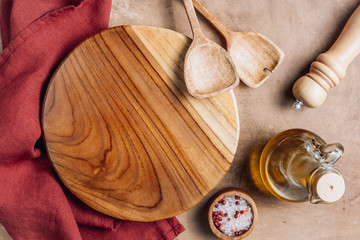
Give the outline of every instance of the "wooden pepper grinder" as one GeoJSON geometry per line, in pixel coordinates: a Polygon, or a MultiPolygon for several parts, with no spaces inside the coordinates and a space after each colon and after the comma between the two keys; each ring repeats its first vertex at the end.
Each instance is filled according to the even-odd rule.
{"type": "Polygon", "coordinates": [[[292,91],[297,100],[294,104],[294,108],[298,110],[304,104],[309,107],[316,108],[322,105],[326,98],[330,88],[337,86],[339,82],[345,75],[348,66],[351,62],[360,52],[360,7],[358,7],[348,21],[339,37],[330,49],[326,52],[321,54],[317,57],[316,61],[311,64],[309,73],[299,78],[294,85],[292,91]]]}

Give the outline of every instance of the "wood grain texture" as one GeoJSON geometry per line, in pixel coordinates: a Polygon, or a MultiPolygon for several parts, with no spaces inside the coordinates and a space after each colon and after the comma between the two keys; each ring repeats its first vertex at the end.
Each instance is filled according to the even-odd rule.
{"type": "Polygon", "coordinates": [[[266,71],[274,72],[283,60],[284,54],[281,49],[277,46],[268,38],[256,32],[252,32],[248,31],[244,32],[236,32],[232,31],[228,28],[218,19],[198,0],[193,0],[195,8],[224,36],[227,44],[227,49],[235,65],[240,78],[247,86],[254,88],[261,86],[269,77],[269,75],[266,71]]]}
{"type": "Polygon", "coordinates": [[[326,99],[329,89],[337,86],[342,78],[345,77],[348,66],[360,52],[360,6],[354,12],[349,19],[340,35],[336,41],[328,51],[319,55],[311,65],[309,72],[304,76],[300,77],[295,83],[293,87],[293,95],[307,106],[312,108],[316,108],[322,105],[326,99]]]}
{"type": "Polygon", "coordinates": [[[232,91],[207,99],[195,99],[188,94],[183,78],[183,61],[191,40],[183,35],[173,31],[159,28],[135,26],[124,26],[107,30],[88,39],[74,49],[57,70],[48,87],[43,107],[42,125],[48,154],[58,175],[67,187],[79,198],[93,208],[106,214],[122,219],[141,221],[151,221],[175,216],[195,205],[218,184],[228,170],[233,160],[239,136],[239,119],[234,95],[232,91]]]}
{"type": "Polygon", "coordinates": [[[234,64],[230,56],[224,48],[207,38],[203,35],[196,15],[192,0],[183,0],[186,11],[192,28],[193,36],[193,41],[189,48],[185,57],[184,70],[184,77],[189,94],[197,98],[205,98],[217,95],[225,92],[235,87],[239,84],[239,78],[234,64]]]}

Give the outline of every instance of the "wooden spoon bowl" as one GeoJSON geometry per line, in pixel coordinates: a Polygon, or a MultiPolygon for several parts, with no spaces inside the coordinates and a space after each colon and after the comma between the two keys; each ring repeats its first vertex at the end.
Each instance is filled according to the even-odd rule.
{"type": "Polygon", "coordinates": [[[227,45],[227,49],[236,67],[240,80],[244,82],[248,87],[256,88],[263,84],[269,78],[269,72],[273,72],[279,65],[281,63],[284,56],[283,52],[274,43],[264,36],[258,33],[249,31],[243,32],[234,32],[229,29],[218,19],[198,0],[193,0],[195,8],[209,21],[213,24],[213,25],[225,38],[227,45]]]}
{"type": "Polygon", "coordinates": [[[214,96],[229,90],[239,84],[239,78],[234,64],[228,52],[219,45],[205,37],[202,32],[196,16],[195,10],[191,0],[184,0],[184,3],[187,14],[190,21],[194,37],[193,36],[193,41],[185,57],[184,71],[184,75],[187,88],[190,94],[197,98],[204,98],[214,96]]]}
{"type": "Polygon", "coordinates": [[[186,84],[190,94],[195,97],[202,98],[213,96],[229,90],[239,83],[239,81],[235,67],[228,53],[222,47],[208,39],[204,38],[194,40],[187,53],[185,60],[185,69],[184,76],[186,80],[186,84]]]}

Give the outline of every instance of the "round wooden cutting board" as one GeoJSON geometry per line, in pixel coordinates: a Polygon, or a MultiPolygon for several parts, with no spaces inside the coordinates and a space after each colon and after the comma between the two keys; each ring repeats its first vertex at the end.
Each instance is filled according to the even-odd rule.
{"type": "Polygon", "coordinates": [[[44,138],[49,157],[56,171],[63,182],[77,197],[94,209],[117,218],[138,221],[152,221],[175,216],[195,205],[217,185],[227,172],[234,158],[239,135],[239,118],[233,91],[207,99],[196,99],[188,95],[183,78],[183,61],[191,40],[180,33],[165,29],[139,26],[123,26],[106,30],[88,39],[74,49],[59,67],[49,84],[44,101],[42,120],[44,138]]]}

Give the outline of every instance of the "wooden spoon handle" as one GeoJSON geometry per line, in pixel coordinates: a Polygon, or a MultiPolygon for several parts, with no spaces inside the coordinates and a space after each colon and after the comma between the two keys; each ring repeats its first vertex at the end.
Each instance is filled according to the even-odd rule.
{"type": "Polygon", "coordinates": [[[310,72],[296,81],[293,87],[293,93],[296,98],[303,101],[306,106],[313,107],[319,107],[325,100],[329,89],[336,86],[345,75],[348,66],[352,61],[360,52],[360,7],[358,7],[348,21],[339,37],[330,49],[326,52],[321,54],[317,57],[316,61],[311,64],[310,72]]]}
{"type": "Polygon", "coordinates": [[[195,39],[203,36],[200,25],[198,21],[192,0],[183,0],[185,7],[187,15],[189,19],[194,37],[193,38],[195,39]]]}
{"type": "Polygon", "coordinates": [[[229,29],[217,18],[198,0],[193,0],[194,5],[197,10],[220,32],[224,37],[228,39],[230,36],[231,30],[229,29]]]}

